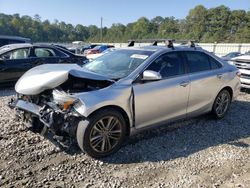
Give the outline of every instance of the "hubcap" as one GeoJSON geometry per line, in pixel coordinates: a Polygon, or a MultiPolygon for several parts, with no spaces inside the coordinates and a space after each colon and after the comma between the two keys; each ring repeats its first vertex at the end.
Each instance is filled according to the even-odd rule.
{"type": "Polygon", "coordinates": [[[121,137],[122,129],[121,123],[118,119],[117,117],[112,116],[108,116],[106,117],[105,117],[96,122],[94,126],[92,127],[90,137],[90,144],[93,149],[97,152],[102,153],[107,152],[114,148],[119,142],[121,137]]]}
{"type": "Polygon", "coordinates": [[[223,116],[225,112],[226,112],[230,101],[229,102],[230,98],[227,93],[223,93],[225,92],[221,93],[217,99],[216,104],[216,112],[218,116],[223,116]]]}

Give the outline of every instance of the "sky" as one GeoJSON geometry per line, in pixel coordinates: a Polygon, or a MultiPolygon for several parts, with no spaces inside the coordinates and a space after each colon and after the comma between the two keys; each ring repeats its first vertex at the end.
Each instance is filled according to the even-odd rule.
{"type": "Polygon", "coordinates": [[[114,23],[120,23],[125,24],[133,22],[143,16],[151,19],[157,16],[167,17],[172,16],[179,19],[185,18],[188,14],[189,10],[200,4],[208,8],[224,5],[228,7],[232,10],[239,9],[243,9],[250,12],[250,0],[170,0],[99,0],[39,0],[0,0],[0,13],[11,14],[19,13],[21,15],[28,15],[32,17],[36,14],[40,15],[43,21],[47,19],[52,22],[56,19],[64,22],[74,24],[72,25],[81,24],[86,26],[91,25],[95,25],[100,26],[101,17],[103,17],[103,26],[110,27],[114,23]]]}

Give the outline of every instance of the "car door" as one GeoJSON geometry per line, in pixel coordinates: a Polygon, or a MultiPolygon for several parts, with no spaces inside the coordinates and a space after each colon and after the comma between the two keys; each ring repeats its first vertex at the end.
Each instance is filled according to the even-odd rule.
{"type": "Polygon", "coordinates": [[[30,48],[19,48],[21,49],[16,49],[5,53],[0,56],[0,83],[8,82],[12,82],[17,80],[20,77],[28,70],[32,67],[31,64],[29,57],[30,48]]]}
{"type": "Polygon", "coordinates": [[[66,64],[70,63],[74,64],[72,63],[77,63],[78,59],[76,58],[78,57],[73,54],[66,54],[68,53],[60,49],[54,49],[54,51],[58,59],[58,63],[61,63],[66,64]]]}
{"type": "Polygon", "coordinates": [[[32,52],[32,60],[33,66],[37,66],[43,64],[52,64],[60,62],[57,54],[54,49],[46,47],[40,47],[34,46],[32,52]]]}
{"type": "Polygon", "coordinates": [[[182,58],[181,53],[177,52],[170,52],[161,56],[151,63],[146,70],[151,70],[161,73],[162,79],[157,81],[153,81],[145,82],[138,81],[133,84],[134,99],[135,121],[136,128],[142,128],[154,124],[160,124],[166,121],[182,118],[186,116],[187,105],[189,92],[189,76],[186,74],[184,62],[182,58]]]}
{"type": "Polygon", "coordinates": [[[223,66],[219,62],[212,57],[203,52],[197,51],[188,51],[183,53],[185,54],[189,72],[190,72],[190,92],[187,112],[189,116],[195,116],[209,111],[214,100],[220,89],[223,84],[223,73],[221,67],[223,66]]]}

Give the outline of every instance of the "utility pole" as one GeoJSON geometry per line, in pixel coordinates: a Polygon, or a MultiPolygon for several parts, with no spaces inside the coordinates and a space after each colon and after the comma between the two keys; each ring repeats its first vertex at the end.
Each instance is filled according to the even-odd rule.
{"type": "Polygon", "coordinates": [[[103,35],[102,37],[103,34],[102,31],[103,27],[102,29],[103,25],[102,27],[103,18],[101,16],[101,24],[100,37],[100,42],[102,42],[103,35]]]}

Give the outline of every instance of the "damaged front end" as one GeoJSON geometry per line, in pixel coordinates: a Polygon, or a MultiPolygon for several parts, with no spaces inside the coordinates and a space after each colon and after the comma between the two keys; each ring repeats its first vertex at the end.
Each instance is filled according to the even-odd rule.
{"type": "Polygon", "coordinates": [[[82,92],[88,92],[104,88],[112,84],[113,80],[108,80],[106,77],[90,72],[84,70],[80,67],[76,65],[52,65],[44,65],[38,66],[28,71],[20,78],[15,86],[15,89],[17,93],[17,97],[11,100],[9,104],[10,108],[15,108],[17,116],[31,130],[36,133],[39,133],[46,136],[50,133],[56,138],[62,141],[72,139],[74,139],[76,135],[76,131],[79,121],[86,119],[82,114],[79,113],[77,109],[84,111],[85,107],[82,101],[79,100],[76,94],[82,92]]]}
{"type": "Polygon", "coordinates": [[[75,137],[77,126],[79,121],[85,119],[85,118],[74,109],[74,104],[79,103],[78,99],[77,99],[69,95],[65,92],[57,89],[46,91],[38,95],[34,96],[18,95],[16,99],[12,99],[9,104],[10,108],[15,108],[17,116],[32,132],[38,133],[46,137],[51,135],[59,141],[68,141],[74,139],[75,137]]]}

